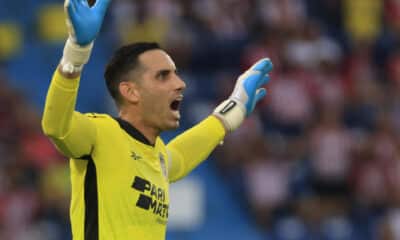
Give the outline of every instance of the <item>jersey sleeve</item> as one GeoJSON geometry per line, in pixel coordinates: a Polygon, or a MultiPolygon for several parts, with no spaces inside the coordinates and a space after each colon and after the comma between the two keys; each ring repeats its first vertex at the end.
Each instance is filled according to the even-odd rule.
{"type": "Polygon", "coordinates": [[[77,94],[79,85],[80,77],[73,79],[68,79],[62,76],[57,70],[54,74],[47,94],[45,106],[42,119],[42,128],[44,132],[54,143],[61,153],[70,158],[78,158],[91,153],[96,139],[96,127],[94,122],[89,117],[74,110],[76,102],[77,94]]]}
{"type": "Polygon", "coordinates": [[[190,129],[179,135],[170,142],[167,146],[167,151],[169,155],[169,180],[172,182],[176,181],[182,178],[192,171],[197,166],[210,155],[210,154],[223,139],[225,135],[225,130],[221,122],[214,116],[210,116],[190,129]]]}

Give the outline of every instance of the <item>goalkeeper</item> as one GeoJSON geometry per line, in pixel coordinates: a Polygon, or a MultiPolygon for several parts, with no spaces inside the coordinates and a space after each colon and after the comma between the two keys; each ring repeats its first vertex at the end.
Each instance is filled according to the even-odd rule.
{"type": "Polygon", "coordinates": [[[197,125],[172,140],[169,144],[165,145],[159,136],[162,131],[178,128],[180,117],[179,108],[186,85],[176,73],[176,67],[170,56],[155,43],[136,43],[125,46],[116,51],[106,68],[105,75],[107,87],[119,110],[119,116],[114,118],[106,114],[83,114],[74,110],[82,69],[89,59],[94,40],[100,28],[110,0],[98,0],[92,7],[84,0],[66,0],[65,8],[69,37],[66,42],[62,58],[49,87],[42,122],[43,131],[64,155],[70,158],[70,167],[72,190],[70,213],[74,240],[116,240],[135,239],[160,240],[165,238],[169,201],[169,183],[181,179],[205,159],[223,139],[226,133],[234,131],[253,110],[257,101],[264,97],[266,92],[261,86],[267,82],[272,65],[268,59],[262,59],[239,77],[231,96],[217,107],[213,113],[197,125]]]}

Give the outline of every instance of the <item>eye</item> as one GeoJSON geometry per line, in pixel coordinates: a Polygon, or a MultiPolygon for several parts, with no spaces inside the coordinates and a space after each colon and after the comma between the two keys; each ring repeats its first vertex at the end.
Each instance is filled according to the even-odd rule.
{"type": "Polygon", "coordinates": [[[168,70],[164,70],[160,71],[157,75],[157,78],[162,79],[166,79],[170,73],[172,71],[168,70]]]}
{"type": "Polygon", "coordinates": [[[170,72],[168,71],[163,71],[161,74],[162,77],[164,78],[168,76],[170,72]]]}

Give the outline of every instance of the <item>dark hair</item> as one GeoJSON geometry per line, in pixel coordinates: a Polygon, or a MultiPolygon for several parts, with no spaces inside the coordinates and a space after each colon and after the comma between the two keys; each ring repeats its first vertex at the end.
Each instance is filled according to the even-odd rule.
{"type": "Polygon", "coordinates": [[[116,102],[118,106],[121,102],[119,88],[119,83],[123,82],[125,75],[139,66],[138,57],[143,53],[150,50],[157,49],[161,49],[158,43],[151,42],[139,42],[123,46],[116,50],[116,51],[107,65],[105,71],[104,75],[106,82],[107,87],[110,94],[116,102]]]}

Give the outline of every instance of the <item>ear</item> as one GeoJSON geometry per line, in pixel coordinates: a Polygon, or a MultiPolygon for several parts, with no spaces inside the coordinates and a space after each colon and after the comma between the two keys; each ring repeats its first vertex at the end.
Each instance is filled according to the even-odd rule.
{"type": "Polygon", "coordinates": [[[133,82],[127,81],[122,81],[119,85],[119,90],[122,97],[124,101],[135,104],[139,102],[140,97],[140,93],[139,93],[137,84],[133,82]]]}

